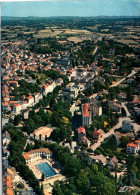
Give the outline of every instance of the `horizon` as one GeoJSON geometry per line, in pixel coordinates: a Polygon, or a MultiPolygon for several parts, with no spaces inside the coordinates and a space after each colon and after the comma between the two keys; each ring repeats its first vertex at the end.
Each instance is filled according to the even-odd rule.
{"type": "Polygon", "coordinates": [[[12,2],[1,2],[1,16],[4,17],[4,16],[11,17],[139,17],[140,15],[140,0],[116,0],[118,1],[110,0],[75,0],[69,1],[71,0],[48,0],[46,1],[28,1],[22,2],[24,1],[18,2],[20,1],[12,2]]]}

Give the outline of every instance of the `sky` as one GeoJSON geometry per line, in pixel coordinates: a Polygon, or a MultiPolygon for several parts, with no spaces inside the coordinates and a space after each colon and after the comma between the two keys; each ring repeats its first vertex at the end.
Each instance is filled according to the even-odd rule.
{"type": "Polygon", "coordinates": [[[140,0],[48,0],[44,1],[28,1],[2,2],[1,5],[1,16],[25,17],[32,16],[46,17],[55,16],[80,16],[84,17],[88,16],[140,16],[140,0]]]}

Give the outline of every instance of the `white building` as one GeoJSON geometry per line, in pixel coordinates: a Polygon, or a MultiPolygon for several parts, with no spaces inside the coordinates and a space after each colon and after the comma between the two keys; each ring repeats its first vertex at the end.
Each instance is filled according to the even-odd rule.
{"type": "Polygon", "coordinates": [[[56,86],[55,82],[51,83],[53,84],[45,84],[43,85],[44,89],[43,95],[45,96],[49,93],[53,92],[53,91],[56,86]]]}
{"type": "Polygon", "coordinates": [[[30,164],[36,162],[37,159],[40,158],[45,157],[46,159],[50,159],[52,156],[52,152],[46,148],[39,148],[41,149],[36,149],[22,154],[26,162],[26,164],[30,164]]]}
{"type": "Polygon", "coordinates": [[[13,112],[16,114],[20,114],[21,109],[21,105],[18,103],[19,104],[15,104],[13,107],[13,112]]]}
{"type": "Polygon", "coordinates": [[[10,133],[9,135],[8,131],[5,131],[2,135],[2,141],[3,147],[6,146],[8,146],[11,140],[10,133]]]}
{"type": "Polygon", "coordinates": [[[29,96],[27,97],[28,105],[29,106],[33,106],[34,102],[34,97],[33,96],[29,96]]]}
{"type": "Polygon", "coordinates": [[[135,154],[140,152],[140,140],[135,140],[135,141],[127,144],[126,153],[131,154],[135,154]]]}

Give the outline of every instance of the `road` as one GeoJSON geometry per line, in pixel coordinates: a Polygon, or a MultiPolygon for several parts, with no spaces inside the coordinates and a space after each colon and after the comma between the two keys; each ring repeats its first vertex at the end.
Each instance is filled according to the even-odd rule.
{"type": "Polygon", "coordinates": [[[121,104],[124,109],[126,113],[126,116],[128,117],[132,116],[131,115],[126,106],[126,102],[122,102],[121,104]]]}
{"type": "Polygon", "coordinates": [[[97,45],[93,51],[92,55],[93,55],[97,52],[98,48],[98,47],[97,45]]]}
{"type": "Polygon", "coordinates": [[[129,121],[133,121],[131,119],[127,117],[122,117],[124,118],[119,118],[119,122],[111,129],[110,130],[110,131],[104,134],[103,135],[101,139],[99,140],[98,141],[98,142],[92,145],[91,148],[94,152],[101,144],[104,140],[106,138],[110,136],[115,133],[114,130],[120,128],[122,125],[122,121],[126,120],[129,121]]]}
{"type": "Polygon", "coordinates": [[[130,74],[119,81],[111,85],[110,87],[116,87],[117,86],[125,80],[125,79],[130,77],[137,73],[137,71],[136,73],[133,69],[132,72],[130,74]]]}

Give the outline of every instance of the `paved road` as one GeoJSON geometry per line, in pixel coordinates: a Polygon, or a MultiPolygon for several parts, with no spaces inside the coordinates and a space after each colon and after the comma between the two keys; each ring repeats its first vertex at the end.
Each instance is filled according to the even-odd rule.
{"type": "Polygon", "coordinates": [[[126,106],[126,102],[122,102],[121,104],[124,109],[126,113],[126,116],[128,117],[132,116],[131,115],[126,106]]]}
{"type": "Polygon", "coordinates": [[[133,69],[132,72],[130,74],[119,81],[111,85],[110,87],[116,87],[117,86],[125,80],[125,79],[130,77],[137,73],[137,71],[136,73],[133,69]]]}
{"type": "Polygon", "coordinates": [[[94,151],[99,147],[104,140],[106,138],[110,136],[115,133],[114,130],[120,128],[122,125],[122,121],[127,120],[128,121],[132,121],[130,118],[126,117],[122,118],[119,118],[119,122],[108,132],[104,134],[103,135],[101,139],[96,143],[91,146],[91,149],[94,151]]]}
{"type": "Polygon", "coordinates": [[[92,54],[94,55],[97,51],[98,50],[98,46],[96,46],[95,49],[94,49],[92,54]]]}

